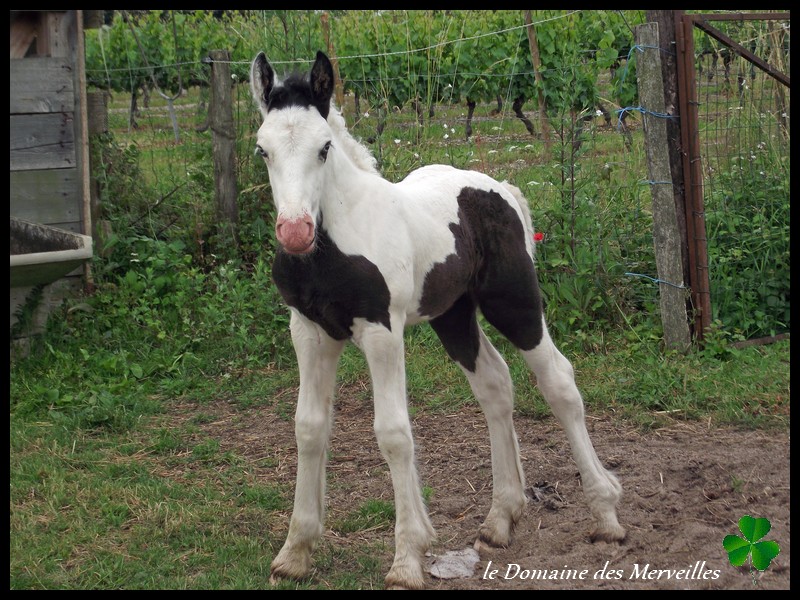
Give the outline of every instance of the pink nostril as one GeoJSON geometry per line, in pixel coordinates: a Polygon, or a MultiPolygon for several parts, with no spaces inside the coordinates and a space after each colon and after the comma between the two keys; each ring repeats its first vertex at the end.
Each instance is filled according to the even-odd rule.
{"type": "Polygon", "coordinates": [[[287,252],[295,254],[310,252],[313,248],[313,244],[315,237],[314,221],[308,214],[304,214],[303,216],[297,219],[288,219],[283,217],[279,217],[276,222],[276,235],[278,240],[287,252]]]}

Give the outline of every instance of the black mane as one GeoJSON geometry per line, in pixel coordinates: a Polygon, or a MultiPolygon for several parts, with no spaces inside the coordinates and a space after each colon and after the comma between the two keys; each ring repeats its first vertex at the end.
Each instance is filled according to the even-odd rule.
{"type": "Polygon", "coordinates": [[[275,86],[270,93],[267,102],[267,109],[269,110],[285,108],[291,106],[297,106],[307,108],[314,105],[314,101],[309,81],[308,74],[295,73],[289,75],[280,84],[275,86]]]}

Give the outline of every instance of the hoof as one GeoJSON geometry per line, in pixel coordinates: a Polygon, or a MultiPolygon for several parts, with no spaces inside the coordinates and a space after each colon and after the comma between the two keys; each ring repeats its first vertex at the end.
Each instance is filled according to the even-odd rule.
{"type": "Polygon", "coordinates": [[[626,531],[621,525],[616,525],[608,527],[595,529],[590,535],[590,539],[593,543],[596,542],[601,541],[609,543],[618,542],[622,542],[626,537],[626,531]]]}
{"type": "Polygon", "coordinates": [[[311,571],[311,562],[309,553],[285,551],[283,549],[273,560],[270,569],[270,584],[274,585],[285,579],[299,580],[307,577],[311,571]]]}
{"type": "Polygon", "coordinates": [[[521,508],[516,510],[509,514],[498,511],[491,511],[479,529],[478,535],[478,539],[489,546],[497,548],[503,548],[507,547],[511,544],[513,533],[516,523],[521,517],[525,504],[523,503],[521,508]]]}
{"type": "Polygon", "coordinates": [[[492,552],[496,548],[488,544],[479,537],[474,543],[473,547],[482,557],[492,552]]]}
{"type": "Polygon", "coordinates": [[[488,528],[481,527],[478,536],[478,540],[490,547],[495,548],[505,548],[509,546],[511,542],[511,536],[510,532],[502,534],[498,534],[495,530],[488,528]]]}
{"type": "Polygon", "coordinates": [[[390,590],[424,590],[426,586],[421,567],[413,569],[409,568],[395,568],[393,567],[385,578],[385,589],[390,590]]]}

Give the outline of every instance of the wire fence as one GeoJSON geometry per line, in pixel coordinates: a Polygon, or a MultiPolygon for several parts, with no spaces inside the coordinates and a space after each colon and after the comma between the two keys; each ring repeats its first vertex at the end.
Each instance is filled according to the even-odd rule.
{"type": "MultiPolygon", "coordinates": [[[[481,171],[519,186],[529,199],[536,229],[545,235],[536,252],[545,296],[560,307],[558,320],[566,330],[582,323],[625,322],[633,315],[658,312],[658,288],[652,238],[651,186],[672,183],[649,181],[639,106],[621,106],[613,100],[612,70],[598,74],[598,103],[581,111],[563,111],[540,121],[535,97],[526,99],[518,116],[510,95],[476,105],[473,115],[466,103],[432,103],[421,109],[410,104],[385,107],[367,96],[345,95],[342,109],[349,127],[375,154],[386,179],[398,181],[415,168],[436,161],[481,171]]],[[[788,268],[789,96],[771,84],[765,75],[753,75],[741,59],[718,59],[698,48],[704,171],[714,317],[746,338],[789,330],[788,268]],[[717,265],[729,265],[740,271],[751,267],[760,262],[760,276],[744,280],[717,265]],[[733,203],[750,207],[729,223],[733,203]]],[[[169,107],[157,97],[140,97],[133,127],[130,117],[132,106],[126,98],[114,98],[109,127],[122,139],[136,143],[146,182],[158,193],[145,201],[143,209],[161,213],[157,233],[167,235],[171,229],[195,231],[194,248],[203,248],[213,216],[210,130],[206,128],[208,64],[190,63],[195,74],[194,86],[169,107]],[[181,187],[192,200],[171,210],[161,196],[181,187]],[[174,121],[180,132],[180,143],[175,142],[174,121]]],[[[237,161],[236,168],[243,227],[268,235],[273,216],[267,173],[262,161],[253,155],[255,133],[261,123],[246,80],[250,60],[232,60],[237,161]]],[[[439,46],[435,43],[382,53],[343,54],[338,61],[377,57],[383,60],[427,52],[439,46]]],[[[627,71],[636,54],[634,46],[620,44],[612,49],[624,58],[614,68],[627,71]]],[[[486,31],[460,39],[480,49],[503,31],[486,31]]],[[[558,68],[558,77],[578,78],[586,65],[579,60],[558,68]]],[[[314,55],[308,51],[306,58],[274,61],[276,67],[305,69],[314,55]]],[[[150,64],[150,69],[174,70],[188,63],[150,64]]],[[[592,56],[604,49],[581,47],[575,56],[592,56]]],[[[788,23],[783,31],[786,67],[788,73],[788,23]]],[[[361,82],[376,89],[387,84],[383,80],[361,82]]],[[[524,24],[509,30],[524,35],[524,24]]],[[[459,72],[475,75],[465,63],[459,72]]],[[[765,28],[757,36],[775,35],[765,28]]],[[[497,77],[488,71],[477,76],[497,77]]],[[[635,73],[625,75],[635,84],[635,73]]]]}
{"type": "MultiPolygon", "coordinates": [[[[790,89],[726,46],[698,30],[696,37],[698,76],[697,82],[706,226],[712,317],[729,330],[764,336],[773,336],[790,330],[790,125],[790,89]]],[[[789,21],[776,20],[713,22],[714,26],[734,41],[763,59],[778,72],[790,73],[789,21]]]]}

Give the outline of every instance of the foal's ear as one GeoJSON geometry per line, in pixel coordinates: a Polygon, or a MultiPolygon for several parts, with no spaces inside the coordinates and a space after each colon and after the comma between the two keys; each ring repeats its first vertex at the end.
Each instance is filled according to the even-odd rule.
{"type": "Polygon", "coordinates": [[[255,58],[251,66],[251,73],[250,82],[252,95],[261,113],[265,117],[267,113],[267,104],[269,95],[275,83],[275,72],[267,60],[263,50],[255,58]]]}
{"type": "Polygon", "coordinates": [[[316,55],[316,59],[311,71],[310,78],[310,82],[314,105],[318,110],[323,118],[327,119],[330,107],[330,103],[334,89],[334,74],[332,65],[328,57],[322,51],[318,51],[316,55]]]}

